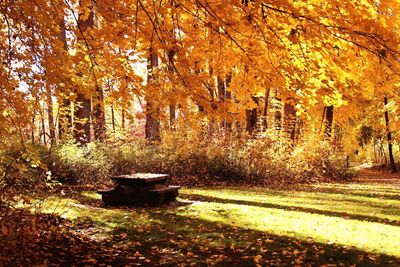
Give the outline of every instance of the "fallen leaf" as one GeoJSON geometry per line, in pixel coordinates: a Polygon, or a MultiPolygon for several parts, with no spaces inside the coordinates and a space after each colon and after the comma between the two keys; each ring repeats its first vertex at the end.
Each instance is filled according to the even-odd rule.
{"type": "Polygon", "coordinates": [[[260,263],[261,258],[262,260],[262,255],[256,255],[253,259],[253,260],[256,264],[260,263]]]}

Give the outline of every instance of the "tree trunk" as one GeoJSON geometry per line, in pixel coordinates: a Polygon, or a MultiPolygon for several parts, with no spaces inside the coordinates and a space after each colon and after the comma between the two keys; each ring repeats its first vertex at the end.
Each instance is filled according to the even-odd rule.
{"type": "Polygon", "coordinates": [[[32,144],[35,144],[35,113],[33,113],[32,119],[31,123],[32,121],[31,132],[31,140],[32,144]]]}
{"type": "Polygon", "coordinates": [[[378,159],[376,151],[376,143],[374,140],[373,146],[373,150],[374,160],[374,164],[377,164],[378,163],[378,159]]]}
{"type": "Polygon", "coordinates": [[[288,136],[290,140],[294,143],[295,139],[296,118],[296,111],[294,105],[291,103],[285,102],[284,105],[284,112],[283,125],[284,131],[288,136]]]}
{"type": "MultiPolygon", "coordinates": [[[[91,100],[83,94],[78,92],[76,102],[76,111],[74,114],[76,118],[74,120],[74,133],[75,141],[84,144],[88,143],[91,139],[90,134],[90,126],[91,104],[91,100]]],[[[84,35],[89,28],[93,27],[94,23],[94,14],[92,10],[89,15],[86,19],[82,18],[82,10],[79,10],[78,26],[80,31],[77,37],[78,42],[85,43],[85,37],[84,35]]]]}
{"type": "MultiPolygon", "coordinates": [[[[96,141],[104,141],[106,137],[105,113],[104,97],[104,93],[103,89],[97,84],[97,80],[95,80],[95,93],[92,97],[93,109],[92,114],[92,120],[94,137],[96,141]]],[[[98,27],[98,22],[95,18],[93,10],[89,15],[88,28],[94,27],[98,27]]],[[[94,73],[94,69],[92,69],[94,79],[97,79],[94,73]]]]}
{"type": "Polygon", "coordinates": [[[44,136],[43,137],[43,144],[46,145],[47,143],[46,132],[45,123],[45,119],[44,119],[42,107],[39,104],[40,114],[39,112],[40,116],[41,128],[41,132],[40,137],[44,136]]]}
{"type": "MultiPolygon", "coordinates": [[[[175,53],[174,49],[170,49],[168,52],[168,67],[167,67],[169,74],[171,78],[170,77],[171,82],[173,80],[172,77],[173,76],[175,71],[174,66],[174,59],[175,53]]],[[[174,129],[176,118],[176,104],[174,103],[170,103],[169,106],[169,125],[170,129],[174,129]]],[[[172,33],[172,39],[174,35],[172,33]]]]}
{"type": "MultiPolygon", "coordinates": [[[[388,150],[389,158],[391,166],[391,171],[394,173],[398,172],[397,171],[397,170],[393,154],[392,141],[391,133],[390,128],[389,116],[388,111],[386,108],[384,114],[385,118],[386,130],[387,134],[388,150]]],[[[384,103],[385,107],[386,107],[388,103],[388,99],[387,96],[384,96],[384,103]]]]}
{"type": "MultiPolygon", "coordinates": [[[[74,117],[74,135],[75,141],[81,144],[85,144],[90,142],[91,138],[90,134],[90,130],[91,100],[87,96],[77,91],[77,96],[75,106],[76,111],[74,115],[76,119],[74,117]]],[[[94,14],[92,10],[87,18],[82,18],[82,12],[81,8],[79,11],[78,26],[80,31],[77,36],[78,41],[85,45],[86,45],[84,35],[89,28],[93,27],[94,23],[94,14]]]]}
{"type": "Polygon", "coordinates": [[[329,106],[324,108],[326,109],[325,112],[326,121],[325,126],[326,124],[325,132],[325,136],[328,138],[330,138],[332,134],[333,117],[334,115],[334,108],[333,106],[329,106]]]}
{"type": "MultiPolygon", "coordinates": [[[[229,87],[232,80],[232,72],[230,72],[227,76],[225,82],[225,102],[227,102],[229,104],[231,100],[231,92],[227,90],[229,87]]],[[[225,119],[225,128],[230,129],[232,128],[232,117],[230,113],[228,113],[228,118],[225,119]]]]}
{"type": "Polygon", "coordinates": [[[115,122],[114,107],[112,103],[111,105],[111,114],[112,126],[113,132],[115,135],[115,122]]]}
{"type": "MultiPolygon", "coordinates": [[[[70,98],[69,100],[69,95],[64,95],[61,103],[60,104],[59,112],[58,117],[59,117],[58,122],[58,133],[59,139],[63,138],[65,134],[66,133],[71,131],[72,125],[71,103],[70,98]]],[[[59,37],[60,41],[63,43],[63,47],[66,52],[68,48],[68,47],[66,39],[66,32],[64,18],[62,18],[60,25],[61,33],[59,37]]]]}
{"type": "Polygon", "coordinates": [[[123,107],[121,111],[121,127],[124,131],[125,129],[125,108],[123,107]]]}
{"type": "Polygon", "coordinates": [[[94,106],[93,107],[92,117],[93,121],[93,127],[95,140],[100,141],[104,141],[106,132],[105,123],[104,101],[103,89],[99,87],[96,88],[96,93],[95,97],[93,97],[94,106]]]}
{"type": "MultiPolygon", "coordinates": [[[[253,134],[257,127],[258,113],[258,107],[246,111],[246,128],[249,133],[249,134],[253,134]]],[[[258,105],[259,102],[257,97],[252,97],[252,100],[258,105]]]]}
{"type": "MultiPolygon", "coordinates": [[[[226,97],[226,90],[224,81],[219,74],[217,77],[217,83],[218,99],[220,103],[220,104],[225,103],[226,97]]],[[[226,110],[223,110],[222,113],[222,119],[220,123],[221,127],[225,129],[226,127],[226,110]]],[[[222,104],[221,106],[223,106],[222,104]]]]}
{"type": "MultiPolygon", "coordinates": [[[[200,69],[196,66],[198,66],[198,62],[196,61],[194,64],[195,68],[194,66],[194,72],[198,77],[200,73],[200,69]]],[[[199,113],[205,113],[205,108],[199,104],[198,105],[198,109],[199,113]]]]}
{"type": "Polygon", "coordinates": [[[326,108],[327,107],[324,107],[322,117],[320,126],[319,133],[321,133],[321,131],[322,131],[325,120],[326,108]]]}
{"type": "Polygon", "coordinates": [[[387,165],[388,161],[387,163],[387,158],[384,148],[382,140],[378,140],[380,141],[380,151],[381,157],[383,160],[385,165],[387,165]]]}
{"type": "MultiPolygon", "coordinates": [[[[146,139],[149,143],[153,143],[160,140],[160,123],[158,119],[159,111],[159,107],[154,107],[153,104],[154,100],[147,96],[146,103],[146,112],[145,135],[146,139]]],[[[148,60],[148,72],[147,83],[155,83],[156,78],[155,75],[154,70],[158,65],[158,56],[156,52],[151,47],[149,52],[150,52],[148,60]]]]}
{"type": "Polygon", "coordinates": [[[50,140],[51,144],[54,144],[55,142],[55,127],[54,123],[53,104],[52,93],[50,85],[49,85],[46,80],[46,85],[47,103],[47,107],[49,131],[50,140]]]}
{"type": "Polygon", "coordinates": [[[278,98],[278,90],[275,91],[275,96],[274,111],[275,109],[274,116],[274,126],[275,130],[279,133],[282,127],[282,107],[281,100],[282,99],[278,98]]]}
{"type": "Polygon", "coordinates": [[[75,141],[81,144],[85,144],[89,143],[91,139],[90,132],[90,122],[91,104],[91,100],[87,98],[82,94],[78,92],[77,98],[75,103],[74,120],[74,137],[75,141]]]}
{"type": "Polygon", "coordinates": [[[268,128],[268,117],[267,119],[268,113],[269,98],[270,92],[270,88],[266,88],[265,95],[265,101],[263,113],[263,122],[264,130],[267,130],[268,128]]]}

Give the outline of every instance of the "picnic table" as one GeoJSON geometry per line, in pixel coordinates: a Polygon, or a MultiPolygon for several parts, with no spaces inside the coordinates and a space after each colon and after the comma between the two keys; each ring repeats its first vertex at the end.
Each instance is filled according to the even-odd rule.
{"type": "Polygon", "coordinates": [[[127,174],[115,176],[111,176],[110,179],[114,181],[116,185],[114,189],[103,191],[98,191],[98,193],[102,195],[103,202],[107,205],[121,205],[144,204],[162,204],[162,203],[174,201],[178,195],[179,186],[171,186],[165,185],[169,176],[168,174],[140,173],[135,174],[127,174]]]}

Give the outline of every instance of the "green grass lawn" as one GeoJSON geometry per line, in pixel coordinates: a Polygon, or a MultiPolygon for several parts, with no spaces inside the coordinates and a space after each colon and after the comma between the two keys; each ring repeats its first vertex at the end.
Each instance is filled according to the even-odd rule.
{"type": "Polygon", "coordinates": [[[53,196],[35,204],[42,212],[59,214],[63,217],[71,220],[78,226],[84,231],[85,223],[90,222],[90,236],[99,240],[112,239],[120,246],[131,249],[142,256],[143,263],[150,263],[155,261],[159,263],[184,262],[215,264],[262,264],[290,264],[324,264],[335,263],[346,265],[352,264],[396,266],[400,264],[400,188],[394,185],[350,184],[324,184],[316,186],[302,186],[290,191],[255,188],[181,188],[179,203],[157,207],[146,207],[114,208],[102,206],[99,194],[88,192],[82,192],[69,197],[53,196]]]}

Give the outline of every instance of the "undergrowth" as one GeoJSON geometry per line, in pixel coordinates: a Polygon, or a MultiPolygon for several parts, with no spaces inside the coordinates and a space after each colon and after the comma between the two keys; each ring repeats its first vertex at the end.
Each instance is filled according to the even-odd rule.
{"type": "Polygon", "coordinates": [[[305,141],[295,146],[289,142],[277,142],[265,138],[255,139],[250,139],[246,137],[214,136],[206,138],[188,133],[183,134],[177,132],[164,137],[161,143],[149,145],[142,140],[133,140],[121,142],[110,142],[106,144],[96,144],[92,143],[84,147],[73,143],[66,143],[58,145],[46,160],[52,176],[64,183],[83,183],[99,181],[112,174],[142,172],[169,173],[174,182],[184,185],[237,184],[248,184],[265,185],[313,182],[324,180],[334,180],[347,179],[352,176],[352,172],[347,168],[344,154],[333,150],[331,146],[326,142],[305,141]]]}
{"type": "Polygon", "coordinates": [[[160,143],[149,145],[142,139],[116,141],[111,139],[104,143],[90,143],[84,146],[71,142],[63,142],[49,148],[37,145],[23,145],[11,144],[1,150],[0,158],[1,172],[0,185],[3,192],[12,190],[20,192],[52,187],[58,183],[77,184],[88,184],[107,183],[109,175],[116,174],[140,172],[167,173],[172,176],[171,182],[183,185],[243,184],[248,185],[284,185],[298,183],[317,182],[323,180],[340,180],[349,179],[353,174],[347,166],[344,153],[333,149],[329,143],[312,137],[295,144],[266,138],[250,138],[246,136],[227,134],[204,136],[189,132],[175,132],[165,134],[160,143]]]}

